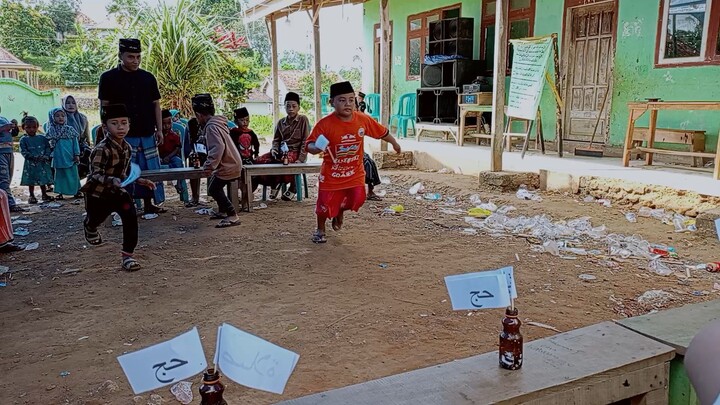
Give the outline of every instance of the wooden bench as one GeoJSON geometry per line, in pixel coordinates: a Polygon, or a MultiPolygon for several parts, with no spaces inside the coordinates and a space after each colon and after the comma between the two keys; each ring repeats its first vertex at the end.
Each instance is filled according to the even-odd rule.
{"type": "Polygon", "coordinates": [[[700,329],[712,321],[720,318],[720,299],[702,303],[694,304],[641,316],[620,320],[618,324],[674,348],[677,354],[671,363],[669,382],[669,395],[671,404],[688,405],[700,404],[689,380],[684,365],[684,356],[691,340],[700,329]]]}
{"type": "MultiPolygon", "coordinates": [[[[156,182],[169,181],[186,180],[208,178],[211,173],[201,169],[189,168],[167,168],[169,169],[147,170],[143,170],[140,177],[156,182]]],[[[238,182],[230,182],[230,193],[233,206],[238,210],[240,210],[238,194],[238,182]]]]}
{"type": "MultiPolygon", "coordinates": [[[[654,142],[680,144],[689,146],[689,152],[696,152],[705,153],[705,131],[697,130],[667,129],[669,128],[657,128],[656,131],[654,142]]],[[[642,148],[643,143],[649,142],[649,127],[634,127],[633,136],[633,148],[642,148]]],[[[692,167],[703,167],[702,156],[693,156],[692,167]]],[[[714,154],[708,154],[704,157],[714,157],[714,154]]],[[[640,158],[638,154],[637,158],[640,158]]]]}
{"type": "Polygon", "coordinates": [[[304,188],[307,198],[307,184],[302,185],[303,175],[311,173],[320,173],[321,163],[292,163],[287,165],[279,164],[268,164],[248,165],[243,167],[242,176],[241,178],[245,189],[242,202],[243,206],[247,207],[248,212],[252,212],[252,198],[253,194],[252,179],[253,176],[268,175],[296,175],[296,184],[298,188],[298,200],[301,200],[302,187],[304,188]]]}
{"type": "Polygon", "coordinates": [[[523,368],[515,372],[499,368],[497,351],[422,369],[283,402],[284,405],[357,404],[434,404],[516,404],[521,403],[544,404],[610,404],[622,401],[631,404],[668,404],[667,387],[669,364],[675,351],[670,347],[610,322],[605,322],[525,344],[523,368]]]}

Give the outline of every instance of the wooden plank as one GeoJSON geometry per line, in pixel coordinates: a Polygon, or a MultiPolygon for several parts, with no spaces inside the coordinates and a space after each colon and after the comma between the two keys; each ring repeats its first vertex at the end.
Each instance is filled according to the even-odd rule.
{"type": "Polygon", "coordinates": [[[714,166],[713,177],[716,181],[720,179],[720,133],[719,131],[718,138],[716,149],[715,164],[714,166]]]}
{"type": "Polygon", "coordinates": [[[264,164],[260,165],[252,165],[244,166],[244,170],[252,176],[265,175],[291,175],[298,174],[319,173],[321,168],[321,164],[291,164],[287,165],[279,164],[264,164]]]}
{"type": "MultiPolygon", "coordinates": [[[[628,399],[636,394],[635,385],[647,387],[648,380],[641,380],[639,376],[652,377],[647,374],[634,372],[649,369],[659,373],[665,371],[653,366],[664,365],[672,359],[674,352],[672,348],[609,322],[605,322],[547,338],[533,341],[525,345],[523,369],[515,371],[510,371],[499,368],[497,351],[326,392],[284,402],[285,405],[326,404],[420,404],[519,403],[531,401],[546,403],[543,399],[563,391],[572,391],[596,384],[600,387],[608,387],[600,383],[618,376],[633,375],[633,389],[627,391],[628,399]]],[[[652,373],[653,380],[660,384],[668,378],[666,374],[661,375],[652,373]]],[[[576,403],[594,403],[594,390],[585,394],[589,401],[576,403]]],[[[597,395],[614,395],[623,389],[612,388],[610,393],[597,395]]]]}
{"type": "MultiPolygon", "coordinates": [[[[705,142],[705,131],[699,130],[689,130],[665,128],[656,128],[655,142],[672,143],[691,145],[697,142],[698,144],[702,143],[703,147],[705,142]]],[[[634,127],[633,141],[647,141],[649,138],[649,127],[634,127]]]]}
{"type": "Polygon", "coordinates": [[[189,179],[201,179],[210,177],[211,173],[210,171],[204,171],[203,169],[187,168],[167,168],[169,169],[142,170],[141,177],[155,182],[166,181],[171,181],[189,179]]]}
{"type": "Polygon", "coordinates": [[[314,92],[316,117],[316,123],[321,118],[322,104],[321,96],[322,88],[320,40],[320,12],[321,8],[318,0],[313,0],[312,9],[313,34],[314,68],[314,92]]]}
{"type": "Polygon", "coordinates": [[[275,16],[271,15],[269,17],[269,27],[271,43],[271,65],[273,88],[273,123],[278,123],[280,116],[279,99],[280,101],[279,86],[279,61],[277,30],[276,20],[275,16]]]}
{"type": "MultiPolygon", "coordinates": [[[[647,142],[647,149],[653,149],[656,132],[657,121],[658,111],[656,110],[650,110],[649,125],[649,134],[647,142]]],[[[651,166],[653,161],[653,152],[649,150],[646,156],[646,165],[651,166]]]]}
{"type": "Polygon", "coordinates": [[[659,102],[628,102],[628,108],[633,109],[678,110],[720,110],[720,102],[702,102],[680,101],[661,101],[659,102]]]}
{"type": "Polygon", "coordinates": [[[698,331],[713,320],[720,319],[720,299],[701,303],[686,305],[682,307],[662,311],[651,314],[623,319],[616,322],[621,325],[641,334],[673,347],[679,354],[684,356],[688,345],[698,331]]]}
{"type": "MultiPolygon", "coordinates": [[[[380,26],[381,30],[380,51],[381,68],[380,75],[381,112],[380,113],[381,124],[388,128],[390,119],[392,106],[391,97],[391,62],[390,47],[391,27],[389,13],[389,0],[380,0],[380,26]]],[[[388,145],[386,141],[381,141],[381,151],[388,151],[388,145]]]]}
{"type": "Polygon", "coordinates": [[[503,153],[505,105],[506,71],[507,62],[508,26],[509,0],[496,0],[496,7],[495,30],[493,73],[494,71],[493,94],[493,104],[494,108],[492,116],[492,133],[495,135],[491,139],[491,147],[492,151],[491,160],[491,171],[496,172],[503,170],[503,166],[502,157],[503,153]]]}
{"type": "Polygon", "coordinates": [[[641,152],[650,153],[665,154],[670,155],[683,156],[702,157],[715,158],[716,154],[715,153],[703,152],[681,151],[670,150],[654,148],[644,147],[638,147],[631,150],[634,152],[641,152]]]}

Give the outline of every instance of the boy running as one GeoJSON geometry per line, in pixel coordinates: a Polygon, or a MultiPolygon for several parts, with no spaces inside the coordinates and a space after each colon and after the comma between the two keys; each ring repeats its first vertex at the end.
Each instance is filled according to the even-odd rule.
{"type": "Polygon", "coordinates": [[[341,230],[345,211],[352,210],[357,212],[366,200],[365,173],[363,166],[364,144],[364,135],[391,143],[397,153],[401,153],[401,147],[388,129],[365,114],[355,111],[355,94],[350,82],[332,84],[330,90],[331,103],[334,109],[334,113],[320,120],[314,128],[306,143],[308,153],[316,154],[323,153],[323,161],[319,178],[319,190],[316,208],[317,222],[317,229],[312,238],[313,243],[326,243],[326,220],[332,217],[332,226],[335,231],[341,230]],[[319,148],[315,145],[321,135],[328,141],[326,148],[319,148]]]}
{"type": "MultiPolygon", "coordinates": [[[[141,266],[133,257],[134,250],[138,241],[138,225],[135,205],[129,192],[121,184],[126,178],[131,159],[131,145],[124,139],[128,132],[130,124],[128,111],[124,105],[120,104],[102,106],[101,119],[105,136],[92,151],[90,173],[87,181],[82,190],[85,194],[85,204],[87,215],[84,221],[84,231],[87,242],[92,245],[98,245],[102,243],[102,239],[96,228],[114,211],[120,215],[123,226],[123,245],[121,253],[121,265],[124,270],[129,271],[139,270],[141,266]]],[[[146,179],[138,178],[135,183],[154,190],[156,184],[146,179]]]]}

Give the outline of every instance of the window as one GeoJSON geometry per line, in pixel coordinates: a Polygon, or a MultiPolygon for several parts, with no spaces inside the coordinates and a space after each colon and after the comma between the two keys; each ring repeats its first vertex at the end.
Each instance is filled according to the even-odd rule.
{"type": "Polygon", "coordinates": [[[663,0],[661,4],[657,38],[656,65],[661,66],[691,65],[704,64],[720,64],[720,5],[715,4],[713,8],[713,0],[663,0]]]}
{"type": "MultiPolygon", "coordinates": [[[[514,39],[530,37],[533,35],[535,12],[535,6],[536,0],[511,0],[510,3],[508,21],[509,21],[508,38],[514,39]]],[[[493,69],[494,57],[495,25],[496,1],[484,2],[484,9],[482,13],[481,27],[480,56],[484,60],[486,73],[492,73],[493,69]]],[[[507,68],[509,72],[512,65],[512,45],[508,46],[508,64],[507,68]]]]}
{"type": "Polygon", "coordinates": [[[406,57],[407,65],[406,78],[408,81],[413,80],[419,80],[421,72],[421,66],[428,51],[429,45],[429,27],[432,22],[447,18],[460,17],[461,5],[459,4],[432,10],[419,14],[408,16],[407,33],[407,53],[406,57]]]}

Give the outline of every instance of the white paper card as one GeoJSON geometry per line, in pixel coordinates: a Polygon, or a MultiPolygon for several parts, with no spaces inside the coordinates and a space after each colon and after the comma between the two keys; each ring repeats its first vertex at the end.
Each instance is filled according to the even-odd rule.
{"type": "Polygon", "coordinates": [[[248,387],[278,394],[282,394],[286,384],[299,359],[299,355],[239,329],[229,324],[223,324],[219,332],[218,345],[216,349],[216,355],[218,367],[226,377],[237,383],[248,387]]]}
{"type": "Polygon", "coordinates": [[[207,154],[207,149],[205,145],[200,143],[196,143],[195,146],[195,152],[198,153],[207,154]]]}
{"type": "Polygon", "coordinates": [[[135,394],[139,394],[181,381],[202,372],[208,367],[197,328],[193,328],[192,330],[165,342],[157,344],[135,352],[122,355],[117,358],[135,394]]]}
{"type": "Polygon", "coordinates": [[[319,149],[323,151],[325,151],[325,150],[329,144],[329,140],[323,135],[321,133],[321,136],[320,134],[315,142],[315,146],[319,149]]]}
{"type": "Polygon", "coordinates": [[[464,310],[498,308],[504,308],[510,305],[510,298],[511,290],[508,286],[506,274],[496,270],[489,272],[480,272],[461,275],[449,276],[445,277],[445,281],[452,304],[453,310],[464,310]]]}

